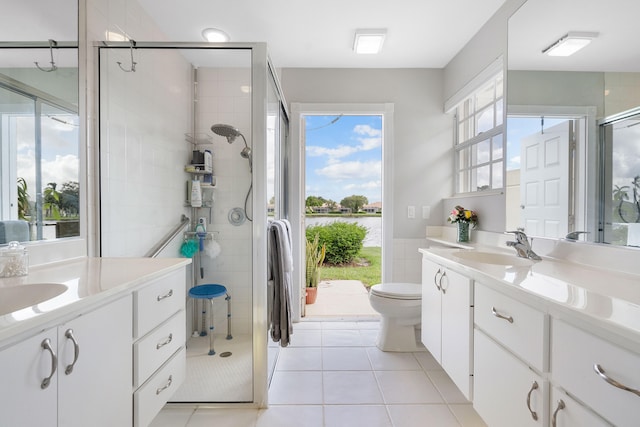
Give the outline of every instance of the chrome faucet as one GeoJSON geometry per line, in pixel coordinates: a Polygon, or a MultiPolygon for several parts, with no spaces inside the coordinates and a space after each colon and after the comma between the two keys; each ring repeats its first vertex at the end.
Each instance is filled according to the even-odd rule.
{"type": "Polygon", "coordinates": [[[523,231],[517,230],[519,231],[508,231],[504,233],[510,234],[514,234],[516,237],[516,241],[507,241],[506,244],[507,246],[512,247],[516,250],[519,257],[535,260],[541,260],[540,256],[539,256],[532,250],[531,245],[527,236],[523,231]]]}
{"type": "Polygon", "coordinates": [[[589,234],[589,232],[587,231],[572,231],[574,232],[569,232],[565,237],[566,240],[571,241],[577,241],[579,237],[580,234],[589,234]]]}

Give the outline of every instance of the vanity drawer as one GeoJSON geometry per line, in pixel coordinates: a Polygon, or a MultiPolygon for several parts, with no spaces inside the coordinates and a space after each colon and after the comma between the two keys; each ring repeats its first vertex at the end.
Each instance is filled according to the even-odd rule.
{"type": "Polygon", "coordinates": [[[547,316],[542,312],[502,294],[486,286],[476,282],[475,291],[475,304],[474,315],[476,326],[495,339],[539,372],[546,372],[548,365],[548,347],[546,337],[548,326],[547,316]]]}
{"type": "Polygon", "coordinates": [[[185,311],[181,310],[170,319],[158,327],[134,344],[134,388],[138,387],[142,384],[173,354],[181,347],[185,345],[186,339],[186,334],[185,330],[186,320],[185,311]]]}
{"type": "Polygon", "coordinates": [[[182,348],[157,372],[139,389],[134,394],[134,427],[142,426],[147,427],[150,423],[183,382],[186,374],[186,359],[184,347],[182,348]]]}
{"type": "Polygon", "coordinates": [[[577,426],[600,427],[611,427],[611,425],[596,415],[565,393],[554,387],[551,391],[551,412],[550,427],[570,427],[577,426]]]}
{"type": "Polygon", "coordinates": [[[185,279],[183,270],[179,270],[152,282],[149,286],[134,292],[134,339],[140,338],[178,311],[185,308],[185,279]]]}
{"type": "Polygon", "coordinates": [[[594,370],[595,365],[599,365],[606,376],[629,388],[640,390],[640,355],[631,352],[555,318],[552,324],[551,369],[552,380],[613,424],[619,426],[637,425],[640,418],[640,396],[611,385],[594,370]]]}

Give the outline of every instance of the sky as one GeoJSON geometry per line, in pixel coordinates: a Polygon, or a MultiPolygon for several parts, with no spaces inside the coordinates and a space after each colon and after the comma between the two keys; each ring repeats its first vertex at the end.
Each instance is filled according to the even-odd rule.
{"type": "Polygon", "coordinates": [[[305,115],[306,146],[306,196],[316,196],[339,203],[343,198],[353,195],[362,195],[368,198],[369,203],[380,202],[382,198],[382,115],[305,115]]]}

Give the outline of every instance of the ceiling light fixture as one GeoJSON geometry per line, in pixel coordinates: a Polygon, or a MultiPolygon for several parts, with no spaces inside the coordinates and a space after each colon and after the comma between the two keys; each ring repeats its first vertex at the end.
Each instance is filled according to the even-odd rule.
{"type": "Polygon", "coordinates": [[[214,42],[223,43],[228,42],[230,39],[229,35],[223,31],[219,29],[213,28],[207,28],[202,31],[202,35],[206,41],[210,42],[214,42]]]}
{"type": "Polygon", "coordinates": [[[387,30],[385,29],[357,29],[355,32],[354,44],[353,49],[358,54],[378,54],[381,50],[386,36],[387,30]]]}
{"type": "Polygon", "coordinates": [[[588,45],[592,40],[598,36],[598,32],[568,32],[568,33],[542,51],[542,53],[552,56],[569,56],[588,45]]]}

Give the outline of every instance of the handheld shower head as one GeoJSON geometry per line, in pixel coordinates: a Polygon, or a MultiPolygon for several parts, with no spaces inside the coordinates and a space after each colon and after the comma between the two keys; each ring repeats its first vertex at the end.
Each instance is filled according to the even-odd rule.
{"type": "Polygon", "coordinates": [[[236,128],[230,125],[226,124],[215,124],[210,128],[214,133],[220,136],[226,137],[229,144],[233,143],[238,136],[242,135],[240,131],[236,128]]]}

